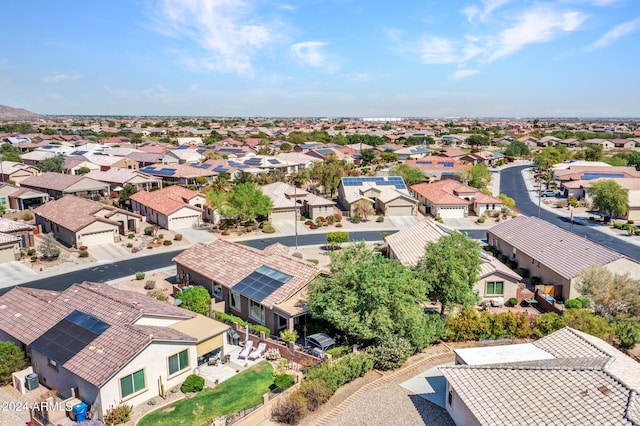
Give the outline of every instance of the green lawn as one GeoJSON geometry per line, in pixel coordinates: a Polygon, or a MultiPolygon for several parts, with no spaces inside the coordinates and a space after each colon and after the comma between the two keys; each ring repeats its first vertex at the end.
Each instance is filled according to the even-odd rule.
{"type": "Polygon", "coordinates": [[[273,383],[273,368],[270,363],[263,361],[252,368],[244,371],[218,385],[213,389],[205,389],[193,397],[174,403],[154,411],[143,417],[137,425],[142,426],[198,426],[206,423],[216,417],[237,412],[247,407],[257,405],[262,402],[262,395],[270,391],[270,387],[273,383]]]}

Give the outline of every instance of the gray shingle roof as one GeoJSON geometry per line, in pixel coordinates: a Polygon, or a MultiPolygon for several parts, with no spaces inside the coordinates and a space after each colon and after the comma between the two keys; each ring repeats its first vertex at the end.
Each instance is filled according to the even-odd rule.
{"type": "Polygon", "coordinates": [[[625,257],[624,255],[581,237],[545,221],[533,217],[520,216],[499,224],[489,229],[489,234],[508,243],[518,250],[544,265],[566,279],[573,279],[583,270],[592,266],[604,266],[614,261],[625,257]]]}

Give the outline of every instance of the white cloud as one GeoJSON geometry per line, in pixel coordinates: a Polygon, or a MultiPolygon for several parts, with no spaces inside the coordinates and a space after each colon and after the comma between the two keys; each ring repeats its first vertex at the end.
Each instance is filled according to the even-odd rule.
{"type": "Polygon", "coordinates": [[[456,71],[449,77],[452,80],[460,80],[477,74],[480,72],[477,70],[471,69],[467,69],[463,68],[456,71]]]}
{"type": "Polygon", "coordinates": [[[330,57],[324,50],[328,43],[316,41],[307,41],[293,44],[290,49],[292,57],[298,62],[303,65],[319,68],[323,68],[332,73],[338,69],[338,65],[330,57]]]}
{"type": "Polygon", "coordinates": [[[588,48],[588,50],[593,50],[601,48],[608,46],[614,42],[618,39],[631,33],[637,30],[640,26],[640,17],[639,17],[616,26],[605,34],[588,48]]]}
{"type": "Polygon", "coordinates": [[[64,81],[73,81],[78,80],[83,78],[83,74],[52,74],[54,75],[49,75],[44,77],[43,80],[46,82],[54,83],[64,81]]]}
{"type": "Polygon", "coordinates": [[[565,32],[569,32],[577,30],[587,17],[584,13],[576,11],[558,11],[550,7],[537,7],[526,12],[516,19],[518,22],[513,26],[502,31],[490,49],[492,52],[489,58],[490,61],[515,53],[530,44],[549,42],[565,32]]]}
{"type": "Polygon", "coordinates": [[[612,5],[619,2],[621,0],[593,0],[592,3],[594,6],[598,6],[603,7],[612,5]]]}
{"type": "Polygon", "coordinates": [[[206,56],[187,54],[192,57],[192,65],[215,71],[249,75],[253,73],[252,59],[256,52],[278,39],[273,23],[256,21],[250,3],[242,0],[164,0],[154,15],[155,23],[154,30],[172,37],[189,39],[207,52],[206,56]]]}
{"type": "Polygon", "coordinates": [[[467,18],[469,22],[473,22],[477,17],[480,22],[485,22],[495,10],[511,2],[511,0],[482,0],[482,8],[476,5],[469,6],[462,10],[462,12],[467,18]]]}
{"type": "Polygon", "coordinates": [[[450,40],[438,37],[429,37],[422,40],[420,52],[420,57],[423,63],[430,64],[444,64],[455,63],[459,61],[458,50],[455,42],[450,40]]]}

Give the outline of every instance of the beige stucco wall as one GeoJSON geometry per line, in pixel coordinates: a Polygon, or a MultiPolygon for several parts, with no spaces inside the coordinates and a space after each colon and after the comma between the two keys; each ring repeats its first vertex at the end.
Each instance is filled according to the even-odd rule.
{"type": "Polygon", "coordinates": [[[445,396],[445,407],[455,424],[461,426],[475,426],[481,424],[472,413],[455,391],[452,392],[452,401],[449,405],[448,398],[449,391],[453,390],[447,381],[445,396]]]}
{"type": "Polygon", "coordinates": [[[640,263],[639,263],[627,258],[622,258],[604,266],[612,272],[618,274],[629,274],[630,277],[635,280],[640,280],[640,263]]]}
{"type": "Polygon", "coordinates": [[[498,273],[494,273],[484,277],[474,284],[473,291],[479,295],[479,297],[489,299],[499,297],[504,297],[505,301],[512,297],[517,297],[518,281],[498,273]],[[502,295],[486,294],[486,284],[489,282],[504,282],[503,288],[504,292],[502,295]]]}
{"type": "Polygon", "coordinates": [[[192,226],[202,221],[202,213],[197,211],[190,208],[184,207],[171,214],[167,217],[168,221],[165,225],[159,225],[166,229],[171,230],[191,227],[192,226]]]}

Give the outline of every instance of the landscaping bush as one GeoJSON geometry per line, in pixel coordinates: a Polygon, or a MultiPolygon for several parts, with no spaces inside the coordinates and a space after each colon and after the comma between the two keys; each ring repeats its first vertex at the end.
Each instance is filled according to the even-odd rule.
{"type": "Polygon", "coordinates": [[[314,411],[319,407],[330,399],[333,393],[323,381],[319,379],[304,379],[300,386],[299,391],[306,401],[306,408],[310,411],[314,411]]]}
{"type": "Polygon", "coordinates": [[[629,220],[628,219],[627,224],[632,225],[634,224],[634,220],[629,220]]]}
{"type": "Polygon", "coordinates": [[[384,217],[382,216],[378,216],[376,220],[376,222],[378,222],[379,223],[384,222],[384,217]]]}
{"type": "Polygon", "coordinates": [[[164,246],[167,246],[172,245],[172,241],[170,240],[164,240],[163,243],[164,246]]]}
{"type": "Polygon", "coordinates": [[[579,300],[575,299],[569,299],[564,302],[565,309],[582,309],[582,304],[579,300]]]}
{"type": "Polygon", "coordinates": [[[159,234],[158,233],[157,238],[161,240],[164,239],[164,234],[159,234]]]}
{"type": "Polygon", "coordinates": [[[168,301],[168,296],[160,289],[154,289],[147,292],[147,296],[151,297],[159,301],[168,301]]]}
{"type": "Polygon", "coordinates": [[[273,226],[269,225],[270,226],[265,226],[262,228],[262,232],[264,233],[271,234],[276,232],[275,228],[273,226]]]}
{"type": "Polygon", "coordinates": [[[270,335],[270,329],[264,326],[257,324],[249,324],[250,333],[251,333],[255,335],[259,335],[260,332],[264,332],[267,337],[270,335]]]}
{"type": "Polygon", "coordinates": [[[154,227],[148,226],[149,227],[145,227],[143,231],[144,235],[150,236],[153,235],[154,231],[154,227]]]}
{"type": "Polygon", "coordinates": [[[312,220],[308,220],[303,223],[307,226],[311,226],[316,224],[312,221],[312,220]]]}
{"type": "Polygon", "coordinates": [[[87,258],[89,255],[88,251],[86,250],[79,250],[78,255],[81,258],[87,258]]]}
{"type": "Polygon", "coordinates": [[[338,221],[335,225],[335,227],[341,228],[342,226],[343,228],[343,224],[339,222],[338,221]]]}
{"type": "Polygon", "coordinates": [[[613,328],[604,318],[593,313],[586,309],[572,309],[564,312],[563,316],[567,326],[571,327],[604,340],[611,342],[615,332],[613,328]]]}
{"type": "Polygon", "coordinates": [[[590,301],[587,297],[583,296],[578,296],[578,297],[574,299],[578,300],[581,304],[583,309],[584,308],[589,308],[590,306],[590,301]]]}
{"type": "Polygon", "coordinates": [[[354,216],[351,220],[351,222],[355,224],[359,224],[361,221],[360,217],[356,216],[354,216]]]}
{"type": "Polygon", "coordinates": [[[342,385],[362,376],[373,367],[374,360],[372,355],[365,353],[353,353],[345,356],[341,358],[328,360],[310,369],[307,373],[307,378],[313,378],[322,380],[333,393],[342,385]]]}
{"type": "Polygon", "coordinates": [[[144,286],[144,289],[149,290],[150,290],[154,289],[156,284],[155,281],[156,280],[147,280],[144,286]]]}
{"type": "Polygon", "coordinates": [[[179,233],[177,233],[176,235],[175,233],[174,240],[177,241],[182,241],[183,237],[183,235],[179,233]]]}
{"type": "Polygon", "coordinates": [[[483,223],[485,222],[485,218],[484,216],[480,216],[479,218],[478,216],[477,222],[479,223],[483,223]]]}
{"type": "Polygon", "coordinates": [[[499,253],[498,258],[502,263],[506,263],[508,259],[506,255],[502,254],[500,254],[499,253]]]}
{"type": "Polygon", "coordinates": [[[343,218],[341,214],[339,213],[334,213],[333,215],[335,219],[337,222],[341,222],[343,218]]]}
{"type": "Polygon", "coordinates": [[[31,256],[30,260],[33,262],[37,261],[38,260],[38,256],[34,256],[36,255],[32,256],[31,256]]]}
{"type": "Polygon", "coordinates": [[[306,261],[314,264],[317,265],[319,264],[319,260],[317,259],[309,258],[311,259],[306,259],[306,261]]]}
{"type": "Polygon", "coordinates": [[[118,406],[108,408],[104,417],[104,423],[108,425],[114,425],[123,424],[129,421],[130,419],[133,408],[133,406],[120,403],[118,406]]]}
{"type": "Polygon", "coordinates": [[[184,393],[198,392],[202,390],[205,382],[204,378],[194,374],[187,376],[181,387],[181,391],[184,393]]]}
{"type": "Polygon", "coordinates": [[[507,262],[507,264],[510,268],[515,270],[516,269],[518,268],[518,264],[517,261],[510,259],[507,262]]]}
{"type": "Polygon", "coordinates": [[[624,225],[623,223],[619,222],[614,222],[613,226],[614,228],[615,229],[622,230],[624,225]]]}
{"type": "Polygon", "coordinates": [[[25,212],[21,214],[20,219],[24,221],[29,221],[33,219],[34,217],[32,213],[30,212],[25,212]]]}
{"type": "Polygon", "coordinates": [[[518,274],[525,278],[529,276],[529,271],[527,268],[519,267],[517,270],[518,274]]]}
{"type": "Polygon", "coordinates": [[[135,237],[134,233],[129,233],[128,235],[128,239],[134,239],[135,237]]]}
{"type": "Polygon", "coordinates": [[[136,280],[143,280],[145,277],[145,273],[143,272],[136,272],[135,276],[136,280]]]}
{"type": "Polygon", "coordinates": [[[22,349],[12,342],[6,341],[0,341],[0,358],[2,361],[0,364],[0,385],[11,383],[13,373],[21,370],[27,365],[24,351],[22,349]]]}
{"type": "Polygon", "coordinates": [[[206,316],[209,312],[209,307],[211,303],[211,297],[208,291],[204,287],[196,285],[186,288],[184,288],[175,294],[175,299],[181,300],[180,307],[206,316]]]}
{"type": "Polygon", "coordinates": [[[30,256],[34,255],[36,251],[35,249],[31,248],[27,250],[27,255],[30,256]]]}
{"type": "Polygon", "coordinates": [[[541,284],[542,281],[541,281],[540,277],[536,276],[532,276],[531,279],[531,283],[533,286],[541,284]]]}
{"type": "Polygon", "coordinates": [[[316,225],[315,223],[309,226],[309,228],[313,230],[318,229],[318,225],[316,225]]]}
{"type": "Polygon", "coordinates": [[[350,346],[349,346],[343,345],[345,346],[337,346],[330,349],[326,350],[326,353],[330,355],[334,358],[339,358],[352,352],[352,350],[350,346]]]}
{"type": "Polygon", "coordinates": [[[435,220],[436,221],[440,223],[444,222],[443,221],[443,220],[440,215],[436,215],[435,220]]]}
{"type": "Polygon", "coordinates": [[[277,422],[292,425],[298,424],[303,417],[304,413],[304,409],[306,405],[306,401],[300,392],[296,391],[288,395],[286,395],[279,401],[275,404],[272,410],[272,418],[277,422]]]}
{"type": "Polygon", "coordinates": [[[127,243],[126,246],[128,248],[132,248],[133,246],[133,244],[131,243],[127,243]]]}
{"type": "Polygon", "coordinates": [[[553,332],[558,330],[566,325],[565,321],[563,316],[561,316],[554,312],[537,315],[534,319],[533,332],[536,337],[543,337],[553,332]]]}
{"type": "Polygon", "coordinates": [[[285,390],[292,386],[295,382],[295,380],[293,376],[289,374],[280,374],[275,377],[274,382],[275,386],[282,390],[285,390]]]}
{"type": "Polygon", "coordinates": [[[326,219],[327,223],[332,225],[335,224],[336,220],[334,216],[332,215],[330,215],[326,217],[326,219]]]}
{"type": "Polygon", "coordinates": [[[295,257],[299,259],[303,259],[303,257],[302,253],[298,252],[294,252],[292,255],[292,257],[295,257]]]}
{"type": "Polygon", "coordinates": [[[640,322],[636,321],[620,321],[612,324],[617,336],[619,344],[622,348],[630,349],[636,346],[640,341],[640,322]]]}
{"type": "Polygon", "coordinates": [[[410,342],[406,339],[395,335],[386,339],[379,344],[369,349],[369,353],[373,356],[374,362],[374,367],[381,370],[389,370],[397,368],[403,365],[411,354],[413,354],[414,350],[410,342]]]}
{"type": "Polygon", "coordinates": [[[514,297],[512,297],[508,299],[508,304],[512,307],[514,307],[518,305],[518,299],[514,297]]]}

